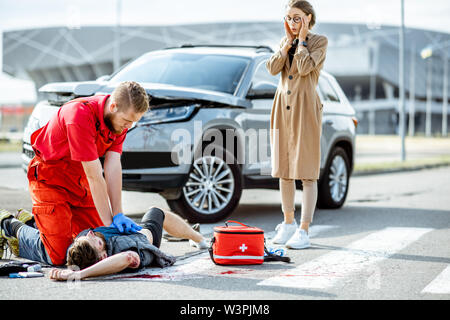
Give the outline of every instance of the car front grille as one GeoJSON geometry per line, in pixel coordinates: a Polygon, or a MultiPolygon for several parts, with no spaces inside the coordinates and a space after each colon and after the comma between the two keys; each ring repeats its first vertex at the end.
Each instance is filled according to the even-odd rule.
{"type": "Polygon", "coordinates": [[[172,152],[123,152],[121,157],[122,169],[145,169],[156,168],[171,167],[178,166],[172,160],[172,152]]]}
{"type": "MultiPolygon", "coordinates": [[[[154,168],[171,167],[178,166],[172,160],[171,152],[123,152],[121,159],[123,169],[135,169],[154,168]]],[[[29,143],[24,142],[23,144],[22,153],[27,157],[31,159],[36,155],[29,143]]]]}
{"type": "Polygon", "coordinates": [[[35,155],[34,151],[32,149],[31,145],[28,143],[24,142],[23,145],[22,153],[28,157],[28,158],[32,159],[35,155]]]}

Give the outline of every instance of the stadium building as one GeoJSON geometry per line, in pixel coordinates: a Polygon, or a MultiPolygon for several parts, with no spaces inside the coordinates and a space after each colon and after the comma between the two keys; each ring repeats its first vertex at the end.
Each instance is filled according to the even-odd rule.
{"type": "MultiPolygon", "coordinates": [[[[282,22],[243,22],[239,23],[192,24],[165,26],[114,26],[73,28],[55,27],[3,32],[3,71],[12,76],[23,79],[31,79],[38,88],[49,82],[94,80],[105,75],[109,75],[120,66],[148,51],[188,44],[225,44],[268,45],[276,49],[284,31],[282,22]]],[[[391,26],[370,26],[363,24],[320,23],[311,31],[328,36],[329,46],[324,69],[335,76],[355,108],[360,122],[358,133],[394,134],[398,131],[399,100],[399,28],[391,26]]],[[[405,100],[406,118],[410,134],[442,134],[443,114],[446,114],[449,82],[444,75],[448,73],[448,54],[450,43],[450,35],[446,33],[407,28],[405,32],[405,100]]]]}

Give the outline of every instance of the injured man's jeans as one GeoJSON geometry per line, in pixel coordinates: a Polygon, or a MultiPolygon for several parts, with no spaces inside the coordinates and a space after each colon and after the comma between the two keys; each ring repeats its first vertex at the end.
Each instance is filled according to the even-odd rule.
{"type": "Polygon", "coordinates": [[[19,256],[30,260],[40,262],[48,265],[52,265],[51,260],[40,237],[40,233],[38,229],[31,227],[27,225],[23,225],[18,231],[19,251],[19,256]]]}

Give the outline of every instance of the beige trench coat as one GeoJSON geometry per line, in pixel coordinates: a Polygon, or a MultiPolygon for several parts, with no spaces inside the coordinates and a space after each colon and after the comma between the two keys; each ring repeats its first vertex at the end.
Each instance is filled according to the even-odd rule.
{"type": "Polygon", "coordinates": [[[307,48],[299,44],[290,67],[288,57],[283,58],[280,51],[287,40],[286,36],[282,39],[279,50],[273,54],[266,64],[268,70],[273,76],[281,72],[281,78],[274,99],[271,114],[271,126],[270,135],[273,177],[289,179],[318,179],[320,171],[320,140],[322,128],[322,104],[316,90],[320,71],[324,63],[328,42],[325,36],[309,33],[307,37],[307,48]]]}

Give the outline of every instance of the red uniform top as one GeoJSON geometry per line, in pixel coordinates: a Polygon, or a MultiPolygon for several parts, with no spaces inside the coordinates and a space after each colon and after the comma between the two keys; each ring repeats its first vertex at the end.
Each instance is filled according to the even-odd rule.
{"type": "Polygon", "coordinates": [[[79,98],[71,101],[62,106],[46,125],[32,134],[31,143],[36,155],[29,164],[28,169],[29,188],[33,204],[33,214],[40,232],[42,241],[53,264],[62,266],[66,260],[66,252],[68,247],[73,241],[73,237],[83,230],[89,228],[94,228],[103,225],[92,198],[87,179],[81,161],[93,161],[104,155],[108,151],[122,152],[122,147],[127,130],[118,135],[111,132],[106,125],[103,118],[106,99],[110,96],[101,95],[91,97],[79,98]]]}
{"type": "Polygon", "coordinates": [[[106,125],[103,118],[105,103],[109,95],[98,95],[96,96],[79,98],[68,102],[62,106],[46,125],[32,134],[31,138],[31,142],[33,149],[38,156],[45,161],[54,160],[93,161],[104,155],[108,151],[114,151],[121,154],[123,142],[126,136],[127,128],[121,134],[117,135],[110,131],[106,125]]]}

